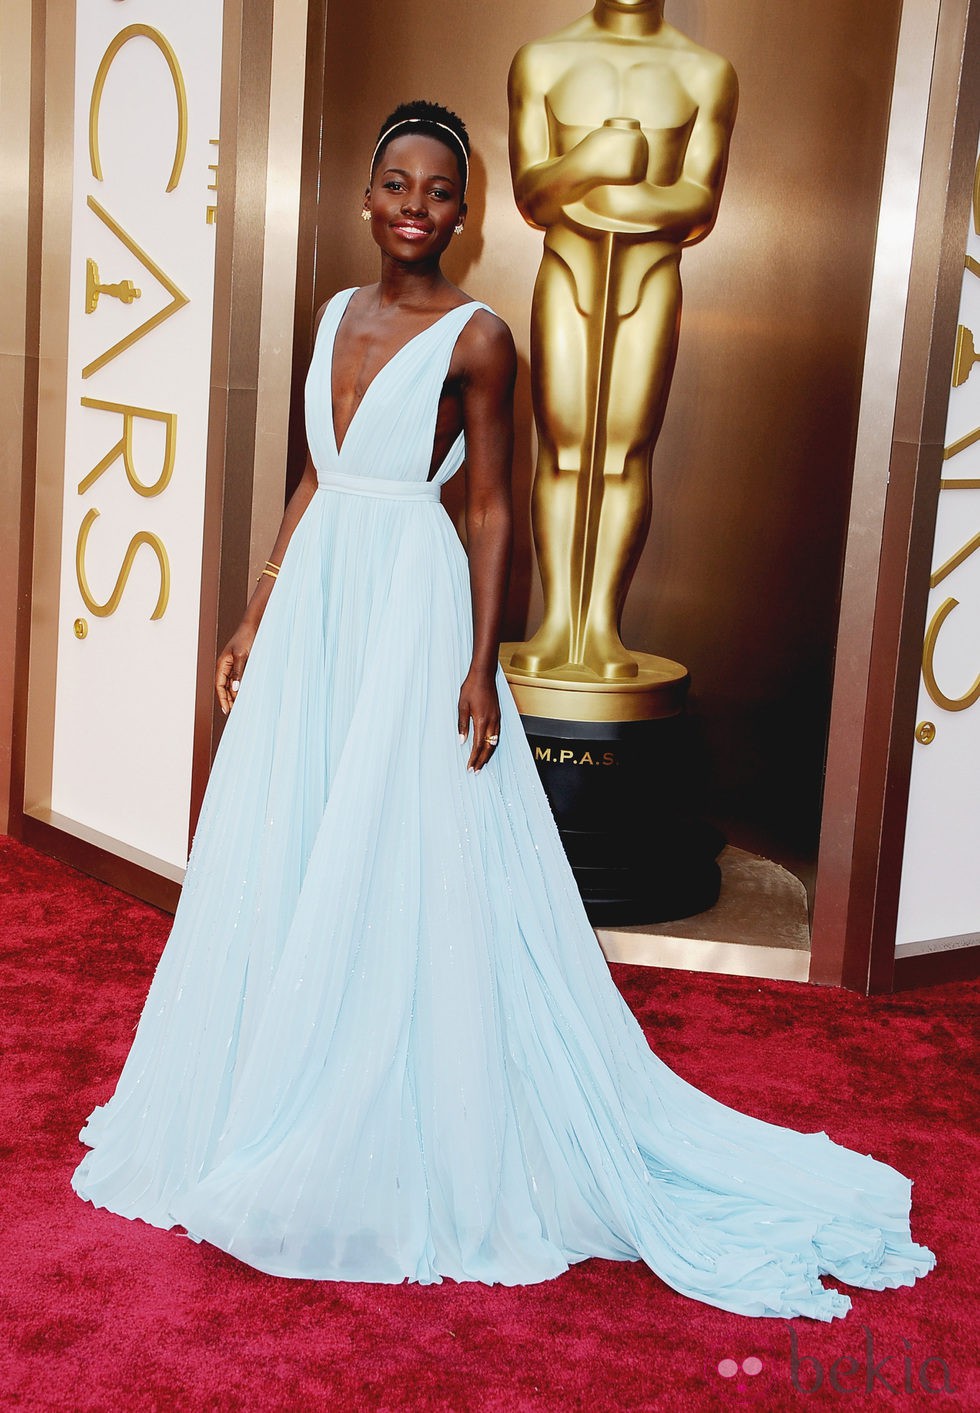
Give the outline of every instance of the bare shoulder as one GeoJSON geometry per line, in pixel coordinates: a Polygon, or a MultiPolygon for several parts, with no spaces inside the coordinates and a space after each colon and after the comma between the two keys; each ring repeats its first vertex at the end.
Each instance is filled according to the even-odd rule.
{"type": "Polygon", "coordinates": [[[464,337],[473,345],[489,351],[514,350],[514,342],[511,330],[504,320],[488,308],[482,307],[477,309],[468,321],[464,331],[464,337]]]}
{"type": "Polygon", "coordinates": [[[459,357],[458,371],[469,379],[487,377],[511,382],[516,374],[517,356],[513,336],[507,323],[489,309],[479,307],[466,323],[457,345],[459,357]]]}

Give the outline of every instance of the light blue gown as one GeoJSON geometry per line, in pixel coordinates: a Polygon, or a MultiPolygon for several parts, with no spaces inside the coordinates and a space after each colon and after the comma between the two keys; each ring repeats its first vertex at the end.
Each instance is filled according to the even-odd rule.
{"type": "Polygon", "coordinates": [[[214,765],[178,911],[114,1096],[91,1115],[80,1136],[91,1149],[73,1176],[74,1190],[97,1206],[165,1228],[177,1224],[255,1267],[282,1276],[380,1282],[457,1280],[525,1284],[550,1278],[589,1256],[643,1260],[676,1291],[735,1313],[828,1320],[848,1311],[850,1299],[819,1281],[821,1272],[870,1289],[910,1284],[934,1265],[932,1253],[910,1240],[910,1181],[890,1167],[834,1144],[824,1133],[800,1134],[733,1111],[692,1087],[658,1060],[614,986],[585,915],[504,677],[497,676],[503,718],[499,748],[483,772],[469,774],[457,734],[456,703],[472,648],[468,561],[438,494],[465,456],[462,435],[428,483],[437,405],[457,338],[479,303],[452,310],[405,345],[373,380],[338,451],[330,411],[334,334],[353,290],[334,297],[323,318],[307,382],[307,429],[320,485],[290,542],[214,765]]]}

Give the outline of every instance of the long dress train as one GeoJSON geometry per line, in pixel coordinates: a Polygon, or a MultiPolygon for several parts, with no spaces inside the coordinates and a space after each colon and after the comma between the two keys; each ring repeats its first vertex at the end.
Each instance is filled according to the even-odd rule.
{"type": "Polygon", "coordinates": [[[451,310],[401,348],[371,383],[339,449],[330,412],[333,338],[353,290],[333,298],[321,323],[307,384],[307,430],[320,485],[290,542],[214,765],[179,908],[116,1091],[81,1130],[89,1151],[73,1176],[74,1190],[96,1205],[210,1242],[259,1269],[285,1276],[377,1282],[463,1280],[520,1284],[548,1279],[588,1256],[643,1260],[676,1291],[745,1315],[834,1318],[851,1305],[819,1275],[874,1289],[913,1283],[935,1260],[909,1236],[910,1182],[891,1167],[837,1145],[823,1133],[798,1133],[731,1110],[686,1083],[655,1056],[612,982],[583,909],[503,675],[501,744],[483,771],[469,774],[455,725],[458,691],[469,662],[472,635],[467,560],[438,492],[464,459],[463,436],[427,481],[439,397],[457,338],[479,303],[451,310]]]}

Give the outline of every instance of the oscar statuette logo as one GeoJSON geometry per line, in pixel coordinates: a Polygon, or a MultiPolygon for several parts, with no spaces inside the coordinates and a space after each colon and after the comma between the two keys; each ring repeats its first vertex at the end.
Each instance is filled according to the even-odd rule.
{"type": "Polygon", "coordinates": [[[99,270],[95,260],[88,258],[86,262],[86,281],[85,310],[86,314],[95,313],[101,295],[109,295],[128,305],[142,296],[142,291],[134,286],[132,280],[127,278],[114,283],[105,283],[100,281],[99,270]]]}

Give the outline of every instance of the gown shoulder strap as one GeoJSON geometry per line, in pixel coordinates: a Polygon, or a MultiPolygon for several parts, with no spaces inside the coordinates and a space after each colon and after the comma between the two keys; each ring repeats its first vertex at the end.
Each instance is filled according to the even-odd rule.
{"type": "Polygon", "coordinates": [[[320,340],[320,336],[325,327],[338,322],[351,298],[359,287],[354,286],[336,292],[330,296],[322,307],[322,311],[314,340],[314,347],[320,340]]]}

